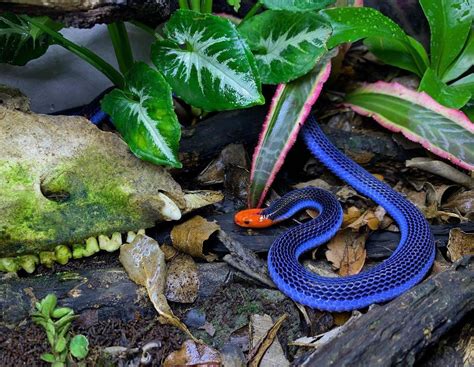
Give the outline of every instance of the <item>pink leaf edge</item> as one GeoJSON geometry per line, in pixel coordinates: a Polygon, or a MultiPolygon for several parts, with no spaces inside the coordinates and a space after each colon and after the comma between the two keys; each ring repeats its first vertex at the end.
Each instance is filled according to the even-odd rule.
{"type": "MultiPolygon", "coordinates": [[[[297,122],[292,130],[288,141],[284,148],[279,155],[277,160],[270,174],[264,189],[261,194],[257,205],[258,209],[263,203],[265,197],[278,172],[283,164],[286,156],[296,140],[298,134],[307,117],[311,111],[311,108],[317,100],[324,84],[329,78],[331,71],[331,60],[329,60],[323,67],[319,74],[308,98],[303,105],[300,113],[297,118],[297,122]]],[[[251,174],[250,175],[250,181],[252,181],[255,173],[256,162],[262,147],[266,133],[268,132],[269,124],[272,118],[274,112],[284,90],[286,84],[279,84],[273,97],[272,100],[269,111],[265,119],[258,143],[253,154],[251,174]]]]}
{"type": "MultiPolygon", "coordinates": [[[[474,134],[474,125],[462,111],[448,108],[440,104],[430,96],[424,92],[417,92],[407,88],[398,83],[388,83],[380,81],[375,83],[365,85],[357,90],[357,92],[369,92],[395,96],[423,106],[427,106],[434,111],[454,122],[474,134]]],[[[465,162],[446,151],[432,144],[427,140],[409,130],[395,124],[389,120],[372,111],[366,109],[349,103],[342,104],[350,108],[361,115],[371,117],[384,127],[393,132],[401,132],[407,139],[421,144],[424,148],[445,159],[467,170],[474,170],[474,165],[465,162]]]]}

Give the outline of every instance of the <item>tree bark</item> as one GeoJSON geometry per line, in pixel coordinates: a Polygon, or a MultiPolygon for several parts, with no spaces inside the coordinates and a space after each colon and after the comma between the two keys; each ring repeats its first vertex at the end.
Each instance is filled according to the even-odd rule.
{"type": "Polygon", "coordinates": [[[438,340],[474,310],[474,274],[472,262],[472,258],[466,257],[446,271],[437,274],[386,305],[373,308],[354,322],[348,330],[319,348],[308,356],[298,359],[294,364],[300,366],[391,366],[411,366],[421,357],[427,348],[436,344],[438,340]]]}

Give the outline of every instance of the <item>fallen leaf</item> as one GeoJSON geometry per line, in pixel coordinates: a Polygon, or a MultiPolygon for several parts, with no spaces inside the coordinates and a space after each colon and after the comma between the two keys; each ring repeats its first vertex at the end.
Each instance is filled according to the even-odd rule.
{"type": "Polygon", "coordinates": [[[186,254],[177,254],[168,264],[167,273],[166,290],[165,292],[166,298],[170,301],[182,303],[193,303],[197,298],[200,285],[197,266],[192,257],[186,254]]]}
{"type": "Polygon", "coordinates": [[[202,258],[210,262],[215,260],[217,256],[213,254],[203,255],[203,249],[204,241],[206,241],[212,234],[220,229],[220,227],[217,223],[208,221],[200,216],[196,216],[187,221],[174,227],[171,232],[171,239],[174,247],[182,252],[198,258],[202,258]]]}
{"type": "Polygon", "coordinates": [[[249,367],[269,367],[278,366],[284,367],[290,365],[283,352],[283,350],[277,339],[275,340],[278,331],[288,316],[288,314],[284,314],[274,323],[269,315],[252,315],[249,323],[251,338],[252,348],[248,355],[248,363],[249,367]]]}
{"type": "Polygon", "coordinates": [[[318,348],[328,343],[338,336],[344,333],[344,331],[351,327],[356,320],[363,314],[357,311],[353,311],[352,315],[349,320],[342,325],[332,329],[325,333],[311,337],[301,337],[294,341],[289,343],[290,346],[295,346],[318,348]]]}
{"type": "Polygon", "coordinates": [[[334,312],[332,313],[334,322],[335,325],[340,326],[344,324],[349,320],[351,316],[351,312],[334,312]]]}
{"type": "Polygon", "coordinates": [[[173,352],[167,356],[163,363],[163,367],[190,366],[196,367],[200,366],[213,367],[218,367],[222,365],[220,353],[216,350],[204,344],[197,343],[192,340],[186,340],[179,350],[173,352]]]}
{"type": "Polygon", "coordinates": [[[317,178],[312,180],[300,183],[297,184],[293,186],[293,188],[298,189],[300,189],[308,187],[315,187],[323,189],[330,191],[331,187],[332,186],[325,181],[321,179],[317,178]]]}
{"type": "Polygon", "coordinates": [[[248,166],[246,154],[244,146],[241,144],[230,144],[222,150],[218,158],[211,162],[197,177],[197,181],[203,185],[210,185],[219,184],[224,182],[226,168],[230,166],[240,167],[246,169],[248,166]]]}
{"type": "Polygon", "coordinates": [[[369,210],[365,211],[360,217],[348,225],[347,224],[347,228],[351,228],[356,231],[357,231],[362,227],[366,225],[372,230],[374,230],[378,229],[380,222],[380,221],[375,214],[370,208],[369,210]]]}
{"type": "Polygon", "coordinates": [[[461,214],[466,215],[471,214],[469,213],[474,213],[474,190],[470,190],[468,191],[460,192],[450,197],[444,205],[443,203],[443,208],[453,210],[458,210],[461,214]]]}
{"type": "Polygon", "coordinates": [[[196,340],[185,325],[174,315],[168,304],[164,294],[166,279],[166,267],[164,254],[155,240],[145,235],[137,235],[132,242],[121,246],[119,259],[131,279],[136,283],[145,287],[151,301],[159,315],[159,321],[163,324],[168,324],[177,327],[186,333],[194,340],[196,340]]]}
{"type": "Polygon", "coordinates": [[[466,233],[458,228],[454,228],[450,230],[447,248],[451,261],[455,262],[461,258],[466,255],[474,255],[474,233],[466,233]]]}
{"type": "Polygon", "coordinates": [[[338,232],[327,245],[328,251],[326,251],[326,259],[331,262],[334,268],[338,270],[338,274],[342,276],[358,274],[361,270],[365,262],[366,256],[365,243],[367,236],[365,233],[361,234],[353,232],[352,229],[347,228],[338,232]]]}
{"type": "Polygon", "coordinates": [[[342,226],[344,228],[355,221],[361,216],[361,212],[360,209],[354,206],[352,206],[348,208],[346,213],[344,213],[343,221],[342,226]]]}
{"type": "Polygon", "coordinates": [[[163,252],[165,256],[165,261],[168,262],[172,260],[173,258],[179,254],[179,251],[170,245],[164,244],[160,247],[163,252]]]}
{"type": "Polygon", "coordinates": [[[218,191],[206,190],[197,190],[193,191],[185,191],[184,199],[186,208],[183,210],[183,214],[189,213],[190,211],[209,205],[222,201],[224,197],[222,193],[218,191]]]}

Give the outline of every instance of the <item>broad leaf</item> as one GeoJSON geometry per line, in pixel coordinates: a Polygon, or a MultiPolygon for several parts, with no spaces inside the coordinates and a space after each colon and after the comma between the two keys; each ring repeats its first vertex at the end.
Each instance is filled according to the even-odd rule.
{"type": "MultiPolygon", "coordinates": [[[[10,13],[4,13],[0,15],[0,63],[5,63],[22,66],[32,60],[42,56],[53,42],[49,35],[45,34],[36,27],[32,26],[24,17],[15,15],[10,13]]],[[[37,17],[36,20],[56,30],[62,28],[59,24],[52,21],[47,17],[37,17]]]]}
{"type": "Polygon", "coordinates": [[[449,86],[440,80],[432,69],[428,68],[423,77],[420,83],[419,90],[427,93],[437,101],[443,105],[452,108],[459,109],[463,107],[471,97],[471,93],[460,88],[449,86]]]}
{"type": "Polygon", "coordinates": [[[319,10],[324,8],[329,5],[334,3],[337,0],[263,0],[259,1],[268,9],[277,10],[286,10],[296,12],[304,12],[314,10],[319,10]]]}
{"type": "Polygon", "coordinates": [[[164,32],[168,39],[164,41],[157,41],[152,47],[152,59],[155,65],[162,73],[172,87],[174,92],[188,103],[208,111],[242,108],[264,103],[264,99],[261,93],[261,86],[254,58],[248,47],[239,34],[234,26],[229,20],[209,14],[202,14],[187,10],[177,10],[165,25],[164,32]]]}
{"type": "Polygon", "coordinates": [[[294,143],[301,127],[310,112],[312,106],[319,96],[323,85],[330,75],[331,65],[331,59],[335,52],[331,52],[321,59],[314,69],[306,75],[287,84],[282,84],[278,86],[265,121],[258,145],[255,150],[252,163],[251,178],[248,201],[250,207],[261,206],[264,198],[277,173],[281,167],[288,152],[294,143]]]}
{"type": "Polygon", "coordinates": [[[462,52],[456,59],[449,67],[446,71],[442,79],[445,83],[455,79],[460,76],[470,68],[474,65],[474,30],[472,27],[469,37],[462,52]]]}
{"type": "MultiPolygon", "coordinates": [[[[420,70],[407,44],[396,39],[380,37],[369,37],[364,40],[364,43],[373,54],[379,59],[385,63],[406,70],[410,71],[422,77],[425,70],[420,70]]],[[[408,40],[421,56],[426,66],[429,63],[427,54],[422,45],[418,41],[407,35],[408,40]]]]}
{"type": "Polygon", "coordinates": [[[73,356],[78,359],[83,359],[88,356],[89,348],[89,342],[87,338],[83,335],[79,334],[80,335],[75,335],[72,339],[70,343],[70,351],[73,356]]]}
{"type": "Polygon", "coordinates": [[[330,23],[333,29],[332,35],[328,42],[328,47],[331,48],[347,42],[354,42],[369,37],[374,37],[386,39],[402,43],[409,52],[413,60],[412,64],[416,65],[421,75],[428,66],[428,61],[425,52],[412,43],[401,28],[389,18],[376,10],[371,8],[359,7],[349,7],[347,8],[332,8],[321,11],[320,14],[324,15],[330,23]]]}
{"type": "Polygon", "coordinates": [[[467,91],[472,94],[470,95],[474,98],[474,73],[472,73],[458,80],[452,84],[451,85],[453,88],[460,89],[467,91]]]}
{"type": "Polygon", "coordinates": [[[157,164],[169,165],[178,168],[182,166],[178,159],[178,147],[181,131],[174,109],[171,88],[161,74],[144,63],[136,63],[126,76],[126,82],[123,90],[115,89],[104,97],[101,103],[102,109],[110,115],[115,126],[129,146],[133,153],[144,160],[157,164]]]}
{"type": "Polygon", "coordinates": [[[454,61],[461,51],[468,36],[472,20],[472,5],[471,0],[420,0],[420,3],[430,26],[431,34],[430,45],[430,49],[432,65],[431,66],[438,76],[443,79],[444,74],[450,64],[454,61]]]}
{"type": "Polygon", "coordinates": [[[421,143],[428,150],[466,169],[474,170],[474,124],[462,112],[442,106],[425,93],[413,91],[396,83],[377,82],[360,88],[347,96],[345,104],[357,112],[372,117],[382,125],[390,130],[401,133],[410,140],[421,143]]]}
{"type": "Polygon", "coordinates": [[[296,13],[285,11],[275,11],[269,10],[253,17],[242,23],[238,29],[249,45],[255,57],[263,84],[273,84],[284,83],[295,79],[307,73],[314,67],[321,56],[327,51],[326,43],[331,33],[331,27],[327,22],[315,13],[311,12],[301,13],[296,13]]]}

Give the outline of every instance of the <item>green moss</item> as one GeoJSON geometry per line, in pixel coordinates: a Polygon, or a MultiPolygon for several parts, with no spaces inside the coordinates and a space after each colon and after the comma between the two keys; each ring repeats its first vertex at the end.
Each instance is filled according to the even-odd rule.
{"type": "MultiPolygon", "coordinates": [[[[44,175],[38,178],[34,167],[30,167],[27,163],[13,164],[7,161],[0,161],[0,191],[2,195],[0,202],[2,214],[0,218],[0,257],[37,253],[41,251],[54,251],[57,244],[71,244],[84,243],[86,238],[103,234],[110,234],[153,225],[152,221],[144,216],[133,199],[133,190],[132,183],[126,182],[116,170],[113,160],[89,150],[86,155],[74,159],[60,166],[49,168],[44,175]]],[[[70,255],[64,253],[62,257],[70,255]]]]}

